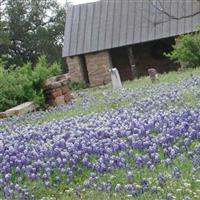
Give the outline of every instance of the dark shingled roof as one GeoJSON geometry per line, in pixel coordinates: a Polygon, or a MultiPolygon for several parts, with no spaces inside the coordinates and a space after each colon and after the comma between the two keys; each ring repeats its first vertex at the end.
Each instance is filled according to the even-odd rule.
{"type": "Polygon", "coordinates": [[[63,57],[71,56],[93,52],[139,43],[178,35],[193,32],[197,30],[200,23],[200,14],[197,14],[200,9],[200,2],[197,0],[125,0],[102,0],[97,2],[73,6],[69,8],[67,12],[64,41],[63,57]],[[163,7],[172,17],[169,16],[160,11],[163,7]],[[185,17],[183,16],[194,15],[190,17],[185,17]]]}

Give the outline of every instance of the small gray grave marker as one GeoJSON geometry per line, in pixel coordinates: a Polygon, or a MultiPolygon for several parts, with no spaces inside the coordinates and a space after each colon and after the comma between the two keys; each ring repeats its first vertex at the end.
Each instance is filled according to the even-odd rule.
{"type": "Polygon", "coordinates": [[[148,73],[152,82],[153,83],[157,81],[158,81],[158,74],[155,68],[149,68],[148,71],[148,73]]]}

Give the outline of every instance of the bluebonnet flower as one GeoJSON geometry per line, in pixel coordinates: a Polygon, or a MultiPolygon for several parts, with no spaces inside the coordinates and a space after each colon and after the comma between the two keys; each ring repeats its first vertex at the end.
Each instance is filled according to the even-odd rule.
{"type": "Polygon", "coordinates": [[[181,169],[179,169],[176,167],[175,167],[172,173],[172,177],[174,177],[176,179],[180,179],[182,174],[180,170],[181,169]]]}
{"type": "Polygon", "coordinates": [[[166,183],[167,179],[165,175],[161,173],[157,176],[157,180],[158,179],[160,185],[163,187],[166,183]]]}
{"type": "Polygon", "coordinates": [[[122,192],[122,188],[121,184],[117,184],[115,188],[115,192],[118,193],[122,192]]]}
{"type": "Polygon", "coordinates": [[[133,185],[129,184],[124,186],[125,191],[129,194],[133,194],[134,189],[133,185]]]}
{"type": "Polygon", "coordinates": [[[128,180],[129,182],[133,182],[134,178],[133,172],[132,171],[128,171],[128,176],[127,174],[128,180]]]}
{"type": "Polygon", "coordinates": [[[149,182],[147,179],[142,179],[141,184],[141,185],[146,186],[150,183],[149,182]]]}
{"type": "Polygon", "coordinates": [[[198,145],[194,148],[196,149],[194,150],[197,155],[200,155],[200,145],[198,145]]]}
{"type": "Polygon", "coordinates": [[[45,181],[45,186],[48,187],[50,186],[50,182],[49,181],[45,181]]]}
{"type": "Polygon", "coordinates": [[[13,189],[12,191],[9,187],[5,187],[3,188],[4,196],[9,199],[10,198],[11,198],[13,194],[13,189]]]}
{"type": "Polygon", "coordinates": [[[80,199],[81,195],[81,188],[79,187],[77,187],[75,191],[76,194],[80,199]]]}
{"type": "Polygon", "coordinates": [[[192,160],[193,165],[198,167],[199,165],[200,167],[200,156],[194,155],[194,156],[192,160]]]}
{"type": "Polygon", "coordinates": [[[191,200],[191,198],[187,196],[182,199],[184,200],[191,200]]]}
{"type": "Polygon", "coordinates": [[[153,194],[157,194],[158,190],[156,186],[153,186],[151,189],[151,193],[153,194]]]}
{"type": "Polygon", "coordinates": [[[170,193],[168,193],[166,197],[166,200],[172,200],[176,198],[170,193]]]}

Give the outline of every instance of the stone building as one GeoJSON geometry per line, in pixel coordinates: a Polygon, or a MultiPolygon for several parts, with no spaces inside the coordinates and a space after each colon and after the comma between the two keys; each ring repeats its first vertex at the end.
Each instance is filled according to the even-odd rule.
{"type": "Polygon", "coordinates": [[[133,79],[147,74],[147,69],[151,67],[156,68],[159,73],[167,72],[173,69],[177,69],[178,66],[162,55],[165,52],[170,52],[175,41],[175,38],[180,35],[197,31],[200,24],[200,1],[196,0],[106,0],[102,0],[93,3],[71,6],[67,12],[64,41],[63,55],[66,59],[71,79],[75,81],[83,81],[87,83],[91,86],[96,86],[109,83],[110,79],[109,68],[116,67],[119,71],[122,81],[133,79]]]}

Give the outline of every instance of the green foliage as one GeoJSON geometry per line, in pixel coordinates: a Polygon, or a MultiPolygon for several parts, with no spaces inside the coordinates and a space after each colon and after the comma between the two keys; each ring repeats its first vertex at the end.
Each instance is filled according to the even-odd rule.
{"type": "Polygon", "coordinates": [[[71,91],[72,90],[77,90],[86,89],[87,87],[86,83],[82,82],[69,81],[68,84],[68,85],[71,91]]]}
{"type": "MultiPolygon", "coordinates": [[[[61,58],[64,31],[65,17],[65,7],[58,4],[56,0],[47,0],[43,1],[39,0],[4,0],[4,6],[2,6],[4,9],[0,11],[3,17],[0,17],[0,54],[7,62],[7,68],[12,64],[19,66],[23,65],[23,63],[31,62],[35,65],[41,55],[46,55],[48,63],[52,64],[55,62],[62,62],[63,66],[65,66],[64,59],[61,58]]],[[[66,6],[68,5],[66,2],[66,6]]]]}
{"type": "Polygon", "coordinates": [[[55,64],[48,66],[46,58],[43,55],[39,60],[34,69],[30,63],[25,64],[21,67],[16,67],[12,66],[7,69],[4,68],[5,64],[0,59],[0,86],[1,90],[0,91],[0,111],[3,111],[18,104],[22,103],[26,101],[34,101],[37,105],[41,106],[45,106],[45,99],[43,91],[45,80],[52,76],[59,74],[61,71],[59,64],[55,64]]]}
{"type": "Polygon", "coordinates": [[[182,36],[180,36],[177,40],[176,38],[176,43],[173,47],[174,49],[171,53],[167,54],[166,54],[170,59],[175,61],[185,67],[190,67],[194,68],[200,66],[200,33],[196,33],[194,34],[189,34],[182,36]]]}

